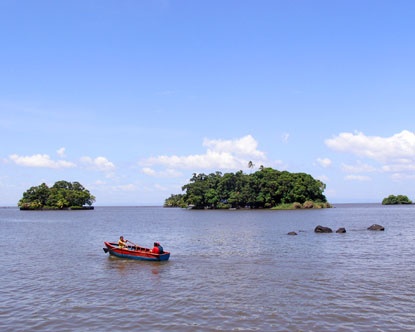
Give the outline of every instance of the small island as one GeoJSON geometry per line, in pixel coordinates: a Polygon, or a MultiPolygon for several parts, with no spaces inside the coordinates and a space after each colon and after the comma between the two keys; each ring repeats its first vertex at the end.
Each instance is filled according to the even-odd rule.
{"type": "Polygon", "coordinates": [[[70,182],[61,180],[63,181],[58,181],[51,187],[49,187],[44,183],[38,186],[31,187],[27,191],[23,193],[23,197],[18,201],[18,207],[22,210],[90,210],[94,209],[92,205],[96,198],[85,188],[78,182],[70,182]]]}
{"type": "Polygon", "coordinates": [[[165,200],[164,207],[177,207],[197,209],[238,209],[242,208],[255,209],[291,209],[314,208],[326,208],[331,207],[323,193],[326,187],[324,183],[305,173],[291,173],[287,171],[279,171],[272,168],[261,166],[258,171],[247,174],[240,171],[233,173],[225,173],[217,172],[206,175],[202,173],[198,174],[194,173],[189,183],[182,187],[183,194],[173,194],[165,200]]]}
{"type": "Polygon", "coordinates": [[[389,205],[406,204],[412,204],[412,201],[405,195],[396,195],[398,196],[393,195],[389,195],[389,196],[383,199],[382,201],[382,205],[389,205]]]}

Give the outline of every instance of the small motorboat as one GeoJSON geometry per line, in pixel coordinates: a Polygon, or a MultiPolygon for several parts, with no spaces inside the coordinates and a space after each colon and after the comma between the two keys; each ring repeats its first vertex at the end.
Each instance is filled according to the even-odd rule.
{"type": "Polygon", "coordinates": [[[164,251],[161,253],[153,253],[152,249],[138,246],[136,245],[130,245],[120,248],[117,243],[109,242],[104,242],[106,247],[103,249],[105,253],[109,253],[110,255],[115,256],[121,258],[125,258],[137,260],[154,261],[167,261],[170,256],[170,252],[164,251]]]}

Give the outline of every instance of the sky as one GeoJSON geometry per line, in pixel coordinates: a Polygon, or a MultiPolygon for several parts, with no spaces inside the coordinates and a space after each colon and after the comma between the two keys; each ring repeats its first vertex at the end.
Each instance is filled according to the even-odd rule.
{"type": "Polygon", "coordinates": [[[283,171],[308,173],[326,184],[325,196],[330,203],[380,203],[386,196],[402,194],[415,201],[415,19],[415,1],[351,0],[250,0],[176,0],[61,0],[0,0],[0,206],[15,206],[26,190],[44,183],[51,186],[57,181],[79,182],[96,197],[96,205],[162,205],[171,194],[180,194],[194,173],[254,171],[263,166],[283,171]],[[255,165],[252,171],[248,166],[250,160],[255,165]]]}

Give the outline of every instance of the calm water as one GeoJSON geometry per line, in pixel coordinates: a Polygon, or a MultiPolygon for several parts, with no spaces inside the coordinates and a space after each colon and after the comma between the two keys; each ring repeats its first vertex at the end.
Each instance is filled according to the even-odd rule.
{"type": "Polygon", "coordinates": [[[97,207],[94,211],[32,212],[9,208],[0,209],[1,252],[0,259],[1,272],[0,331],[95,331],[128,329],[147,331],[415,331],[415,277],[414,270],[415,206],[339,205],[332,209],[299,211],[193,211],[155,207],[97,207]],[[157,240],[171,253],[170,261],[161,263],[132,261],[109,257],[102,249],[104,240],[117,240],[120,234],[139,245],[150,246],[157,240]],[[347,234],[314,234],[313,229],[319,224],[333,228],[346,227],[347,234]],[[365,229],[375,222],[386,227],[385,232],[372,232],[365,229]],[[298,236],[287,236],[288,231],[298,231],[298,236]]]}

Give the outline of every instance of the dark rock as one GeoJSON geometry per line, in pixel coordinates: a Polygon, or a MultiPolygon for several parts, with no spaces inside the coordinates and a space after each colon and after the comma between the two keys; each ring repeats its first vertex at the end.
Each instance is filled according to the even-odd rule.
{"type": "Polygon", "coordinates": [[[383,231],[386,229],[382,226],[377,224],[374,224],[367,228],[368,230],[379,231],[383,231]]]}
{"type": "Polygon", "coordinates": [[[318,225],[317,227],[316,225],[315,231],[314,229],[315,233],[332,233],[332,229],[328,227],[323,227],[325,226],[318,225]]]}
{"type": "Polygon", "coordinates": [[[343,227],[339,228],[336,232],[337,233],[346,233],[346,229],[343,227]]]}
{"type": "Polygon", "coordinates": [[[288,233],[286,234],[288,235],[297,235],[297,233],[293,231],[292,231],[288,233]]]}

